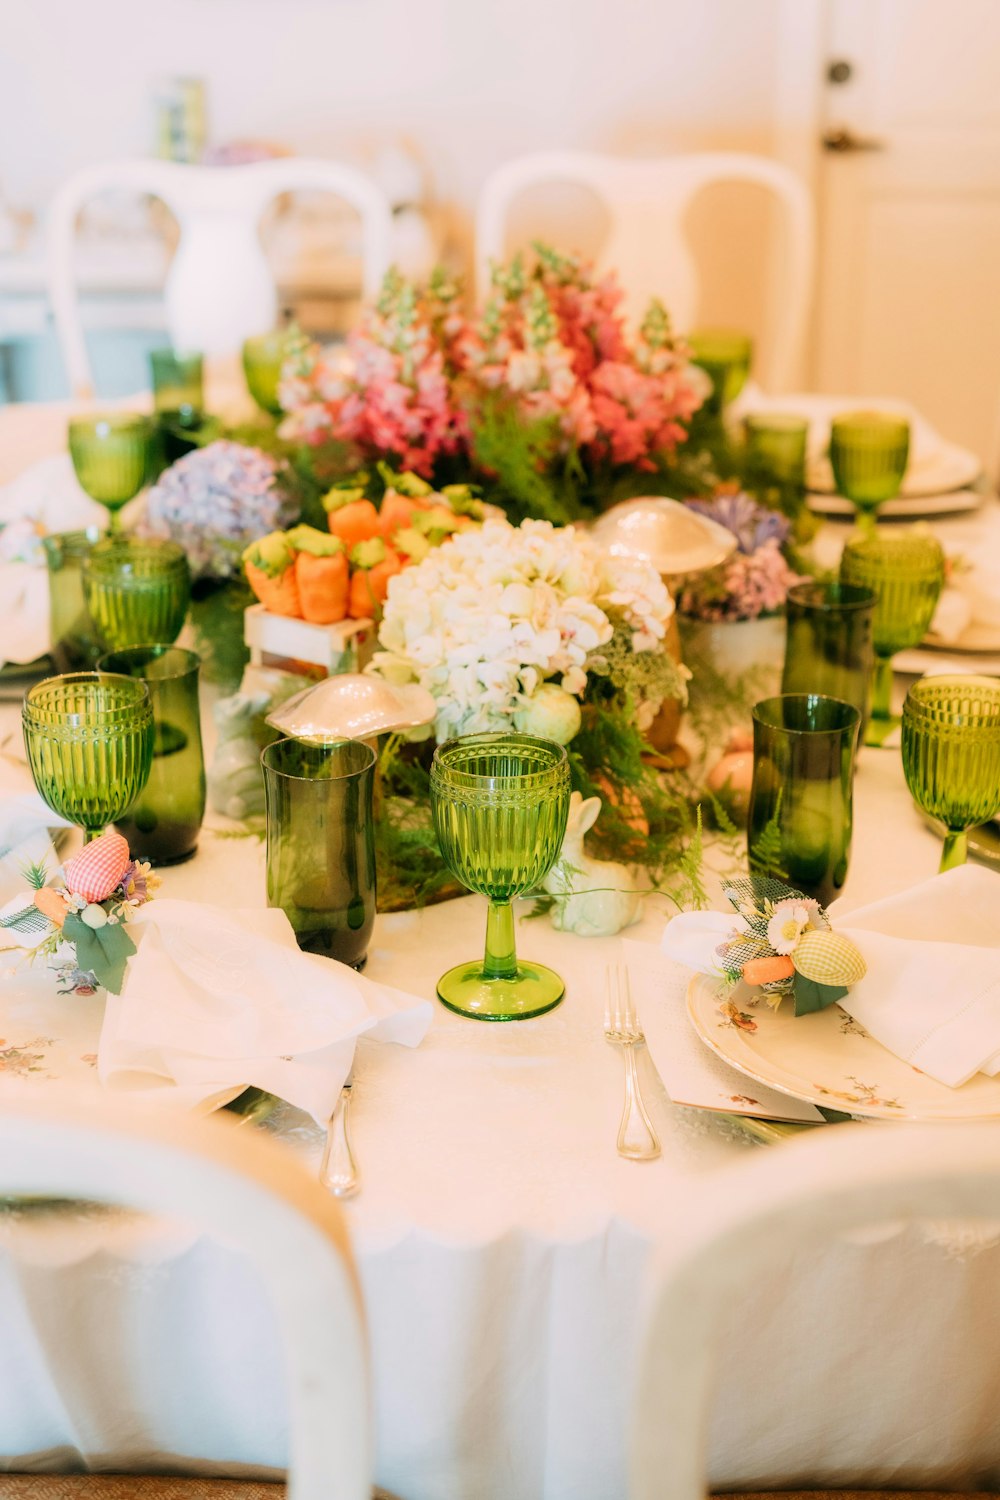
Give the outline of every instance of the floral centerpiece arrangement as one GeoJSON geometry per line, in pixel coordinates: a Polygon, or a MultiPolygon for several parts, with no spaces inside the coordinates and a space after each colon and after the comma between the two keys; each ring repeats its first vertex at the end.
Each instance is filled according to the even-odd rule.
{"type": "Polygon", "coordinates": [[[4,928],[9,937],[29,950],[31,960],[53,960],[61,981],[61,992],[91,993],[99,987],[120,993],[128,960],[137,950],[126,926],[137,908],[149,900],[160,883],[148,864],[132,859],[127,841],[115,831],[107,831],[66,862],[61,883],[50,884],[44,865],[30,865],[25,874],[33,893],[31,902],[5,917],[4,928]]]}
{"type": "Polygon", "coordinates": [[[365,460],[381,457],[443,484],[449,477],[476,480],[514,516],[535,515],[563,522],[598,510],[628,490],[650,483],[640,478],[670,462],[706,392],[706,382],[671,329],[665,307],[654,299],[635,335],[628,331],[621,309],[623,293],[613,273],[597,279],[588,263],[538,244],[530,264],[521,255],[494,269],[491,294],[480,315],[470,320],[462,316],[458,285],[439,270],[421,292],[390,271],[375,307],[366,312],[342,354],[328,361],[316,347],[300,345],[286,364],[279,396],[288,415],[281,428],[282,437],[318,447],[329,441],[350,444],[365,460]]]}
{"type": "MultiPolygon", "coordinates": [[[[574,788],[585,796],[602,795],[605,805],[593,837],[598,851],[644,867],[650,884],[684,865],[685,838],[693,823],[682,788],[662,782],[643,759],[648,747],[642,734],[666,698],[684,699],[687,674],[662,647],[674,604],[660,577],[651,567],[602,554],[580,530],[531,519],[518,526],[497,518],[456,535],[390,581],[375,655],[368,670],[394,683],[419,682],[436,701],[433,736],[438,742],[464,733],[514,729],[567,744],[574,788]]],[[[399,859],[421,842],[415,810],[426,802],[425,771],[394,746],[383,760],[388,813],[397,817],[399,859]]]]}

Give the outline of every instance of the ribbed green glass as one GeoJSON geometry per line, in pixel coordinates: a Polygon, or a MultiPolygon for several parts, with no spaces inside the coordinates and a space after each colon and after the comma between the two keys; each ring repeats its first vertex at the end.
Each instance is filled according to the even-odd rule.
{"type": "Polygon", "coordinates": [[[753,342],[749,336],[741,332],[729,330],[704,330],[689,335],[688,343],[692,351],[693,361],[709,375],[713,386],[713,392],[704,405],[709,412],[718,414],[740,394],[748,378],[753,356],[753,342]]]}
{"type": "Polygon", "coordinates": [[[162,540],[143,540],[126,535],[100,541],[85,560],[83,568],[84,597],[98,635],[106,649],[116,649],[145,644],[173,644],[184,623],[190,598],[191,578],[186,555],[178,543],[162,540]]]}
{"type": "Polygon", "coordinates": [[[891,708],[892,678],[891,657],[898,651],[914,647],[922,640],[930,624],[944,581],[944,553],[935,537],[915,531],[899,532],[880,529],[850,539],[844,547],[839,571],[842,582],[873,590],[877,598],[873,623],[873,638],[876,657],[871,716],[865,743],[882,744],[888,728],[898,722],[891,708]]]}
{"type": "Polygon", "coordinates": [[[155,410],[159,413],[199,413],[204,405],[203,356],[197,353],[184,355],[175,353],[171,348],[150,351],[150,364],[155,410]]]}
{"type": "Polygon", "coordinates": [[[183,862],[194,854],[205,810],[206,790],[198,691],[200,659],[196,653],[172,646],[155,645],[130,648],[104,655],[98,664],[101,671],[134,677],[147,683],[154,719],[154,750],[149,780],[136,799],[115,822],[119,832],[126,838],[133,853],[158,865],[183,862]]]}
{"type": "Polygon", "coordinates": [[[147,417],[130,413],[112,413],[70,422],[68,434],[68,446],[77,479],[86,493],[109,510],[111,530],[117,529],[119,509],[137,494],[146,481],[154,426],[147,417]]]}
{"type": "Polygon", "coordinates": [[[516,959],[512,899],[536,887],[559,855],[568,817],[570,782],[568,759],[563,746],[527,735],[497,733],[467,736],[447,742],[436,750],[431,770],[431,802],[438,843],[449,868],[466,887],[489,898],[485,960],[460,964],[441,977],[437,988],[440,999],[452,1010],[484,1020],[504,1021],[539,1015],[559,1003],[565,984],[550,968],[516,959]]]}
{"type": "Polygon", "coordinates": [[[266,877],[268,906],[283,908],[292,925],[300,948],[361,968],[365,963],[376,912],[376,886],[373,805],[375,752],[363,741],[343,741],[317,745],[286,737],[266,747],[261,756],[265,788],[267,835],[266,877]]]}
{"type": "Polygon", "coordinates": [[[817,694],[790,694],[762,700],[753,708],[754,766],[748,817],[748,854],[750,871],[784,881],[825,905],[841,893],[847,878],[853,827],[853,782],[860,713],[853,705],[817,694]]]}
{"type": "Polygon", "coordinates": [[[776,484],[792,483],[804,485],[808,423],[805,418],[777,413],[747,415],[744,426],[747,464],[752,470],[776,484]]]}
{"type": "Polygon", "coordinates": [[[24,740],[29,764],[38,791],[52,811],[83,828],[90,839],[121,815],[141,791],[149,775],[153,751],[153,715],[146,683],[128,677],[82,672],[46,679],[27,691],[22,710],[24,740]]]}
{"type": "Polygon", "coordinates": [[[786,597],[786,652],[781,686],[783,694],[814,693],[846,701],[858,708],[862,716],[862,737],[867,720],[873,669],[873,614],[877,599],[873,590],[839,582],[808,582],[793,586],[786,597]]]}
{"type": "Polygon", "coordinates": [[[82,570],[84,561],[103,534],[95,526],[84,530],[47,535],[43,540],[48,572],[50,636],[52,656],[61,673],[92,668],[101,650],[83,595],[82,570]]]}
{"type": "Polygon", "coordinates": [[[902,718],[902,761],[907,784],[919,807],[945,824],[947,831],[940,869],[944,870],[964,862],[967,857],[967,829],[994,817],[1000,810],[1000,679],[977,676],[942,675],[920,679],[908,691],[902,718]]]}
{"type": "Polygon", "coordinates": [[[906,469],[909,455],[910,427],[905,419],[878,412],[858,412],[838,417],[831,423],[829,449],[830,462],[838,492],[851,501],[861,515],[862,521],[869,524],[882,503],[898,494],[906,469]]]}
{"type": "Polygon", "coordinates": [[[255,402],[267,413],[276,416],[281,415],[282,409],[278,396],[278,388],[287,348],[287,331],[276,331],[249,338],[244,342],[242,352],[243,366],[248,389],[255,402]]]}

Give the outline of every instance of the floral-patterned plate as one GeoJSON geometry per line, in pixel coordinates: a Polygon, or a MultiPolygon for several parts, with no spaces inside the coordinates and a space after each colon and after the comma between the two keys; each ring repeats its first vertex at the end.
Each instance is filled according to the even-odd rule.
{"type": "Polygon", "coordinates": [[[1000,1080],[979,1074],[958,1089],[948,1088],[890,1053],[837,1005],[796,1019],[788,999],[774,1011],[758,993],[741,984],[727,994],[712,975],[694,975],[687,990],[687,1013],[699,1037],[714,1052],[742,1074],[783,1093],[819,1106],[869,1118],[923,1121],[1000,1119],[1000,1080]]]}

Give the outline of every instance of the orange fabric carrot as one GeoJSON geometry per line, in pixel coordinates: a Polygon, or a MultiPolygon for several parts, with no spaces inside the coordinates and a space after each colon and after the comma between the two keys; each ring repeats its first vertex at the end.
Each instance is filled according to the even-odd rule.
{"type": "Polygon", "coordinates": [[[299,590],[302,618],[312,623],[331,624],[344,619],[347,613],[349,594],[349,566],[345,547],[341,539],[303,524],[286,533],[288,541],[295,551],[295,572],[299,590]]]}
{"type": "Polygon", "coordinates": [[[416,512],[426,508],[421,501],[402,494],[393,489],[386,489],[379,511],[379,527],[382,538],[387,542],[391,542],[400,531],[411,527],[413,518],[416,512]]]}
{"type": "Polygon", "coordinates": [[[390,579],[401,571],[402,564],[398,555],[387,548],[381,538],[373,538],[356,546],[351,550],[350,559],[355,571],[351,574],[348,614],[351,618],[366,618],[377,614],[385,600],[390,579]]]}
{"type": "Polygon", "coordinates": [[[358,544],[379,535],[379,515],[372,501],[366,498],[362,489],[334,489],[324,497],[323,504],[327,514],[327,522],[330,532],[340,538],[349,550],[358,544]]]}
{"type": "Polygon", "coordinates": [[[301,617],[299,591],[294,565],[294,553],[283,532],[273,532],[249,545],[242,554],[247,579],[256,597],[269,612],[290,617],[301,617]]]}

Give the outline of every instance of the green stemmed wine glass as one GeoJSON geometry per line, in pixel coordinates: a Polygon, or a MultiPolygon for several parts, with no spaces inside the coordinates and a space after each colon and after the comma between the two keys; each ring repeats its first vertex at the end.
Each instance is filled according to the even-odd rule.
{"type": "Polygon", "coordinates": [[[749,375],[753,352],[753,340],[744,333],[728,330],[706,330],[693,333],[688,338],[694,362],[710,376],[714,392],[704,406],[718,416],[741,392],[749,375]]]}
{"type": "Polygon", "coordinates": [[[130,413],[116,413],[75,420],[69,424],[68,443],[73,466],[80,485],[90,497],[108,509],[111,531],[119,530],[118,510],[139,492],[146,480],[153,439],[153,426],[147,417],[130,413]]]}
{"type": "Polygon", "coordinates": [[[946,675],[921,678],[908,691],[902,718],[902,760],[907,785],[919,808],[945,824],[946,833],[940,868],[941,872],[966,862],[968,829],[1000,813],[1000,679],[978,676],[946,675]]]}
{"type": "Polygon", "coordinates": [[[906,419],[879,412],[858,412],[836,418],[831,424],[829,448],[830,463],[838,492],[853,504],[859,515],[859,523],[864,531],[874,529],[876,512],[882,504],[898,494],[906,469],[909,455],[910,427],[906,419]]]}
{"type": "Polygon", "coordinates": [[[84,829],[85,842],[97,836],[108,824],[118,819],[143,789],[150,773],[153,751],[153,715],[147,685],[139,679],[106,673],[78,673],[48,678],[32,687],[25,696],[22,713],[25,748],[37,790],[52,811],[84,829]]]}
{"type": "Polygon", "coordinates": [[[92,622],[104,646],[112,650],[151,644],[173,644],[183,626],[189,604],[191,585],[190,570],[184,550],[173,541],[117,536],[104,539],[88,555],[83,564],[83,591],[92,622]]]}
{"type": "Polygon", "coordinates": [[[283,410],[277,394],[287,350],[287,331],[281,330],[249,338],[244,342],[242,350],[243,366],[248,389],[255,402],[266,412],[275,417],[280,416],[283,410]]]}
{"type": "Polygon", "coordinates": [[[521,734],[484,733],[447,741],[436,750],[431,769],[431,800],[437,839],[447,865],[465,886],[489,898],[485,958],[453,966],[438,982],[437,993],[445,1005],[456,1012],[489,1021],[506,1021],[537,1016],[558,1004],[566,989],[561,978],[546,966],[517,960],[511,899],[535,888],[559,855],[566,827],[570,795],[569,764],[565,748],[553,742],[521,734]]]}
{"type": "Polygon", "coordinates": [[[899,719],[891,713],[892,657],[897,652],[918,645],[929,626],[944,582],[944,554],[936,537],[916,531],[899,533],[875,529],[848,540],[841,558],[840,575],[842,582],[870,589],[876,594],[873,627],[875,663],[871,712],[864,743],[880,746],[899,719]]]}

